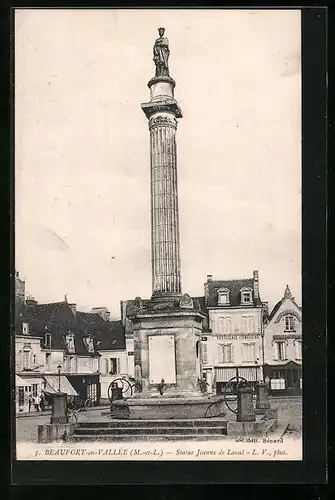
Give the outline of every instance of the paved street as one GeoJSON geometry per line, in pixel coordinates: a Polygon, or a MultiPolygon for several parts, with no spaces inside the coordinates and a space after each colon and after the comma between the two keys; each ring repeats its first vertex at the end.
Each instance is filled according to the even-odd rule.
{"type": "MultiPolygon", "coordinates": [[[[36,415],[27,417],[20,417],[16,418],[16,437],[17,441],[24,441],[37,442],[37,431],[38,425],[46,424],[50,422],[50,415],[45,415],[41,416],[36,413],[36,415]]],[[[101,415],[101,410],[94,410],[92,411],[78,412],[78,421],[104,421],[110,417],[101,415]]]]}
{"type": "MultiPolygon", "coordinates": [[[[295,398],[271,398],[271,408],[278,408],[278,417],[279,423],[289,422],[289,427],[287,433],[290,437],[301,437],[302,427],[302,399],[297,397],[295,398]]],[[[37,442],[37,429],[38,425],[48,423],[50,422],[50,415],[39,416],[37,413],[36,416],[30,417],[20,417],[16,419],[16,425],[17,441],[30,441],[37,442]]],[[[111,418],[108,416],[101,415],[101,410],[92,410],[94,411],[80,412],[78,413],[79,421],[105,421],[111,418]]],[[[235,415],[229,412],[226,416],[231,415],[232,419],[235,419],[235,415]]]]}

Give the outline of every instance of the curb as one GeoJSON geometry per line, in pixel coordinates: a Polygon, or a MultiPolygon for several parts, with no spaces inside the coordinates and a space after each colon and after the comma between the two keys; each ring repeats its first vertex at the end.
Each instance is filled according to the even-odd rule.
{"type": "MultiPolygon", "coordinates": [[[[38,412],[36,411],[28,413],[29,412],[21,413],[16,413],[16,418],[29,418],[46,416],[51,415],[51,410],[46,410],[48,411],[44,411],[38,412]]],[[[97,411],[106,409],[108,406],[109,405],[106,405],[102,406],[98,406],[91,409],[88,411],[97,411]]],[[[85,410],[82,412],[84,413],[87,411],[85,410]]]]}

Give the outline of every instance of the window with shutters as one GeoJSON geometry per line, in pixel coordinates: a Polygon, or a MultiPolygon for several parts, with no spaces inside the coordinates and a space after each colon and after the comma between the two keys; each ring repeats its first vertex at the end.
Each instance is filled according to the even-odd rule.
{"type": "Polygon", "coordinates": [[[255,343],[243,343],[242,346],[242,361],[249,362],[254,362],[255,360],[255,343]]]}
{"type": "Polygon", "coordinates": [[[46,370],[50,370],[51,368],[51,353],[46,353],[46,370]]]}
{"type": "Polygon", "coordinates": [[[23,369],[26,370],[30,368],[30,355],[31,355],[30,351],[26,350],[24,351],[23,352],[23,369]]]}
{"type": "Polygon", "coordinates": [[[203,364],[207,364],[208,360],[207,355],[207,344],[208,343],[204,342],[202,344],[202,360],[203,364]]]}
{"type": "Polygon", "coordinates": [[[233,349],[232,344],[220,344],[220,362],[223,363],[229,363],[233,362],[233,349]]]}
{"type": "Polygon", "coordinates": [[[220,317],[219,320],[219,330],[220,334],[222,334],[226,335],[231,334],[231,318],[229,317],[220,317]]]}
{"type": "Polygon", "coordinates": [[[118,358],[111,358],[110,361],[110,366],[111,366],[110,370],[110,374],[114,375],[120,373],[120,359],[118,358]]]}
{"type": "Polygon", "coordinates": [[[286,360],[286,348],[285,341],[278,341],[276,342],[275,343],[275,359],[278,360],[286,360]]]}
{"type": "Polygon", "coordinates": [[[254,333],[254,317],[252,316],[242,316],[242,333],[247,333],[245,334],[254,333]]]}
{"type": "Polygon", "coordinates": [[[297,340],[295,344],[295,356],[296,360],[301,360],[302,358],[302,344],[300,340],[297,340]]]}
{"type": "Polygon", "coordinates": [[[64,358],[65,364],[64,368],[66,372],[70,373],[72,372],[73,364],[73,357],[67,356],[66,355],[65,360],[64,358]]]}

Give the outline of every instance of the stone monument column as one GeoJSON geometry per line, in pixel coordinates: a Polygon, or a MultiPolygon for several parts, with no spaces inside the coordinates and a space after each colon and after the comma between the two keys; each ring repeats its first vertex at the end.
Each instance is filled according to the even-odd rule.
{"type": "Polygon", "coordinates": [[[164,398],[174,397],[203,399],[198,382],[201,372],[200,346],[202,322],[205,317],[198,304],[187,294],[182,295],[180,260],[180,239],[177,176],[177,163],[176,140],[177,120],[182,117],[182,112],[174,96],[175,81],[170,77],[168,64],[169,52],[168,39],[164,37],[164,29],[159,27],[159,36],[154,43],[153,56],[156,67],[155,76],[149,81],[150,101],[140,105],[148,120],[150,136],[151,210],[152,298],[143,302],[138,296],[127,313],[133,324],[134,338],[134,351],[137,385],[141,390],[133,398],[158,397],[162,400],[162,395],[157,390],[158,385],[164,380],[164,398]]]}
{"type": "Polygon", "coordinates": [[[152,269],[152,296],[181,296],[180,247],[177,178],[177,165],[176,142],[177,118],[182,118],[182,112],[174,96],[175,81],[169,76],[168,61],[169,51],[167,38],[163,37],[164,29],[160,27],[159,32],[160,36],[156,41],[154,47],[154,59],[156,66],[156,76],[149,81],[148,86],[150,90],[150,102],[142,104],[142,108],[149,121],[150,139],[151,193],[151,247],[152,269]]]}

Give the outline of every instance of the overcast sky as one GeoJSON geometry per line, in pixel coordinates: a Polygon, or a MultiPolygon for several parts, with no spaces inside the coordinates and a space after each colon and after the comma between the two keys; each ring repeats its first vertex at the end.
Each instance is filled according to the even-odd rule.
{"type": "Polygon", "coordinates": [[[301,304],[301,112],[300,11],[184,10],[16,10],[15,54],[16,91],[15,95],[16,215],[16,268],[26,280],[26,290],[40,302],[62,301],[65,295],[83,311],[95,306],[107,306],[114,317],[119,317],[119,300],[151,296],[149,134],[147,120],[139,105],[149,100],[148,80],[154,75],[152,49],[158,26],[164,26],[170,42],[170,73],[176,82],[175,96],[184,112],[177,131],[179,203],[180,209],[182,275],[183,292],[202,296],[207,273],[215,279],[250,278],[254,269],[259,269],[261,298],[273,306],[282,296],[287,282],[297,301],[301,304]]]}

